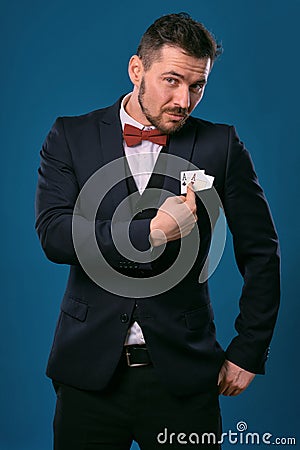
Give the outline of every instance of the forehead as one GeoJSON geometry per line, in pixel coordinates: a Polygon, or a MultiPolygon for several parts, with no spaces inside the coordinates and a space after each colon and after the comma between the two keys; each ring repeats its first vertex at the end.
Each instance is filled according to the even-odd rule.
{"type": "Polygon", "coordinates": [[[211,62],[210,58],[197,58],[193,56],[188,55],[182,49],[178,47],[164,45],[160,51],[157,56],[158,56],[151,65],[150,70],[157,73],[172,72],[177,72],[184,76],[191,75],[195,76],[208,77],[210,70],[211,66],[211,62]]]}

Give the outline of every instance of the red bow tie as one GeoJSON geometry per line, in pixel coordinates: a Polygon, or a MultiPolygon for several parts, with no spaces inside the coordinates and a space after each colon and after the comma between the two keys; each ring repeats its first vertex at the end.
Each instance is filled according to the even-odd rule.
{"type": "Polygon", "coordinates": [[[123,133],[123,137],[128,147],[134,146],[141,143],[143,140],[147,140],[162,146],[166,145],[168,136],[166,134],[162,134],[159,130],[155,129],[151,130],[141,130],[138,128],[129,124],[125,124],[123,133]]]}

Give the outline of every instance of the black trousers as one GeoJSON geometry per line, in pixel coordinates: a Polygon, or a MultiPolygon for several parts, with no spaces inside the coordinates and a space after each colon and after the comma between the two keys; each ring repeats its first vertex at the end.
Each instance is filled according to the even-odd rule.
{"type": "Polygon", "coordinates": [[[102,391],[86,391],[53,382],[57,395],[57,400],[54,421],[54,450],[129,450],[134,439],[139,445],[141,450],[170,449],[218,449],[222,448],[217,443],[221,434],[221,419],[219,407],[217,387],[211,391],[187,397],[178,397],[169,393],[156,377],[155,368],[151,365],[133,368],[129,367],[122,361],[109,387],[102,391]]]}

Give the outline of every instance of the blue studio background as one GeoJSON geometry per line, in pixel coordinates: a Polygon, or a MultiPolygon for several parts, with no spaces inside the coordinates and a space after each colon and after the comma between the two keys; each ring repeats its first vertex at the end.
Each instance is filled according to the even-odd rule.
{"type": "MultiPolygon", "coordinates": [[[[154,19],[166,13],[186,11],[206,25],[223,44],[224,53],[213,69],[204,99],[194,114],[208,120],[233,124],[252,155],[262,185],[267,195],[281,240],[283,283],[282,305],[265,377],[258,376],[246,392],[235,398],[221,398],[225,430],[236,431],[236,422],[247,421],[249,431],[270,432],[275,437],[299,437],[299,387],[298,383],[299,299],[297,257],[300,249],[297,231],[299,224],[299,104],[298,25],[300,5],[298,0],[276,1],[264,0],[157,1],[145,4],[136,1],[103,3],[95,0],[55,0],[48,2],[33,0],[2,0],[0,21],[1,49],[1,196],[2,211],[1,230],[1,267],[0,450],[50,450],[52,446],[52,420],[55,398],[50,381],[44,375],[45,367],[68,271],[67,267],[49,263],[43,254],[34,230],[34,198],[40,147],[55,118],[60,115],[76,115],[111,104],[131,87],[127,74],[127,60],[135,52],[140,36],[154,19]]],[[[228,238],[224,256],[210,282],[220,342],[226,347],[234,332],[233,326],[241,285],[241,279],[234,263],[230,237],[228,238]]],[[[226,443],[224,449],[232,446],[226,443]]]]}

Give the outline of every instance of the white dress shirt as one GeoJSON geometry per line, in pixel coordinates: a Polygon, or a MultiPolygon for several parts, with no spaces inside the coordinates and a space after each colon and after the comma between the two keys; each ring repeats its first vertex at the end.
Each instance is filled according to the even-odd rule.
{"type": "MultiPolygon", "coordinates": [[[[137,145],[132,147],[128,147],[123,139],[123,145],[128,164],[139,193],[142,195],[150,179],[156,162],[162,147],[159,145],[146,140],[137,145]]],[[[148,130],[156,128],[153,126],[144,126],[131,117],[125,110],[126,105],[131,95],[130,92],[122,101],[120,111],[120,117],[122,128],[123,130],[126,123],[134,126],[140,129],[148,130]]],[[[137,322],[134,322],[130,328],[129,328],[125,343],[125,345],[140,345],[145,344],[144,336],[140,327],[137,322]]]]}

